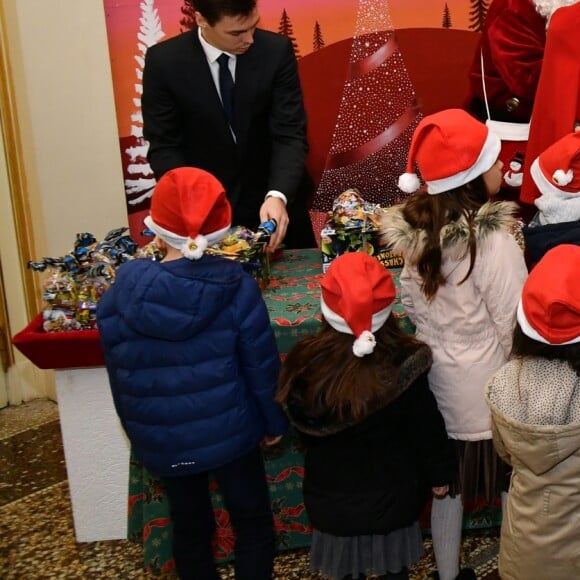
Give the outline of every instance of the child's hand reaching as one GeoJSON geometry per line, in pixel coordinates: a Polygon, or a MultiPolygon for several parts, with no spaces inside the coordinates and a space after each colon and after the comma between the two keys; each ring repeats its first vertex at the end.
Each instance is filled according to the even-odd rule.
{"type": "Polygon", "coordinates": [[[267,435],[262,439],[261,444],[268,447],[273,446],[280,442],[282,438],[282,435],[278,436],[271,436],[267,435]]]}
{"type": "Polygon", "coordinates": [[[434,497],[438,499],[443,499],[447,494],[449,490],[449,485],[444,485],[446,486],[434,487],[432,488],[432,492],[434,497]]]}

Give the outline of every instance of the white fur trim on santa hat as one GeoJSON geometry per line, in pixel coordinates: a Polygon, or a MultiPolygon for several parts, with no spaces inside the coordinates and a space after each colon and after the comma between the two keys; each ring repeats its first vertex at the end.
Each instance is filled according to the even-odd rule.
{"type": "Polygon", "coordinates": [[[228,225],[221,229],[210,233],[204,234],[208,242],[208,246],[212,246],[216,244],[222,240],[229,232],[231,228],[231,224],[228,225]]]}
{"type": "MultiPolygon", "coordinates": [[[[336,330],[342,333],[350,334],[354,334],[351,329],[343,318],[329,308],[321,295],[321,312],[328,323],[336,330]]],[[[393,304],[391,304],[379,312],[373,314],[370,331],[375,332],[383,326],[392,311],[393,304]]]]}
{"type": "MultiPolygon", "coordinates": [[[[520,298],[517,308],[517,320],[523,333],[530,338],[539,342],[546,344],[556,344],[550,342],[541,335],[530,325],[524,312],[522,300],[520,298]]],[[[573,344],[580,342],[580,336],[576,337],[576,338],[566,342],[558,343],[558,346],[573,344]]]]}
{"type": "Polygon", "coordinates": [[[181,248],[188,238],[174,233],[169,231],[155,223],[155,222],[150,215],[149,215],[144,218],[144,223],[148,229],[152,231],[170,246],[176,249],[181,249],[181,248]]]}
{"type": "Polygon", "coordinates": [[[546,177],[540,167],[538,158],[531,164],[530,173],[541,194],[534,202],[539,211],[539,220],[542,225],[575,221],[580,219],[580,192],[567,192],[560,189],[550,182],[546,177]]]}
{"type": "Polygon", "coordinates": [[[491,131],[488,131],[487,137],[480,154],[474,165],[451,176],[441,179],[427,182],[427,192],[433,195],[449,191],[473,181],[477,177],[488,171],[497,162],[501,148],[501,142],[499,137],[491,131]]]}
{"type": "MultiPolygon", "coordinates": [[[[181,250],[191,242],[191,238],[182,236],[175,234],[156,224],[150,215],[149,215],[144,218],[144,223],[148,229],[149,229],[163,240],[170,246],[176,249],[181,250]]],[[[211,246],[221,241],[229,232],[232,224],[228,224],[227,226],[215,232],[208,233],[204,236],[207,243],[205,247],[211,246]]],[[[189,258],[192,259],[200,259],[198,258],[189,258]]]]}
{"type": "Polygon", "coordinates": [[[505,122],[488,119],[485,123],[490,130],[502,140],[509,141],[527,142],[529,138],[530,123],[521,123],[505,122]]]}

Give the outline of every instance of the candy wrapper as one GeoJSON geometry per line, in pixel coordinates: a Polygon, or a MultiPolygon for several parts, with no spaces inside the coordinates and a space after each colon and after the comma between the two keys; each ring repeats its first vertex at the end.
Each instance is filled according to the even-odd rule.
{"type": "Polygon", "coordinates": [[[383,210],[379,205],[369,203],[363,200],[359,190],[353,188],[347,190],[342,193],[334,200],[332,212],[330,212],[329,221],[326,226],[336,230],[359,230],[372,231],[378,229],[380,216],[383,210]]]}
{"type": "Polygon", "coordinates": [[[139,249],[137,245],[127,233],[128,229],[124,227],[111,230],[100,243],[90,232],[77,234],[72,251],[59,258],[44,258],[39,261],[28,262],[28,267],[39,272],[49,272],[42,285],[42,298],[44,303],[43,316],[43,327],[46,332],[58,332],[96,328],[96,307],[100,297],[114,280],[117,267],[128,260],[138,257],[157,259],[156,250],[152,247],[139,249]]]}
{"type": "Polygon", "coordinates": [[[403,258],[382,247],[379,230],[381,214],[389,210],[365,201],[358,190],[353,188],[342,193],[334,200],[332,212],[329,212],[328,220],[321,232],[321,248],[323,273],[327,270],[330,264],[337,256],[349,252],[362,251],[375,256],[387,267],[399,267],[403,265],[403,258]]]}
{"type": "Polygon", "coordinates": [[[206,252],[212,255],[217,255],[240,262],[254,277],[262,290],[268,286],[270,278],[270,262],[266,247],[277,224],[272,221],[261,224],[256,232],[242,226],[236,226],[231,228],[226,236],[218,243],[208,248],[206,252]]]}

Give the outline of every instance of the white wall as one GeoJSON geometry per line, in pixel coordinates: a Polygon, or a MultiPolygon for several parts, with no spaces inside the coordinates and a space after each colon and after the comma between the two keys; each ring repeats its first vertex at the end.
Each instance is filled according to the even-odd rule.
{"type": "MultiPolygon", "coordinates": [[[[100,238],[112,228],[127,225],[127,219],[103,4],[102,0],[59,0],[55,3],[36,0],[1,0],[0,5],[5,23],[9,64],[15,95],[17,122],[23,151],[27,196],[30,204],[36,256],[59,256],[71,250],[76,232],[90,232],[100,238]]],[[[22,328],[22,295],[7,288],[10,321],[13,334],[22,328]]],[[[15,267],[9,260],[17,260],[16,239],[2,240],[1,254],[3,270],[15,267]]],[[[47,395],[46,387],[28,385],[23,394],[24,399],[47,395]]],[[[3,185],[0,194],[4,203],[7,193],[3,185]]],[[[10,278],[4,277],[8,287],[12,283],[10,278]]],[[[0,219],[10,219],[4,214],[0,219]]],[[[18,376],[12,382],[18,384],[18,376]]]]}

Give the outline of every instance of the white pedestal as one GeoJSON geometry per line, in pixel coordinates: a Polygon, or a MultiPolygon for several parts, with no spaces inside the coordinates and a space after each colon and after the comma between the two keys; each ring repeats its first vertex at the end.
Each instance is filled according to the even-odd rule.
{"type": "Polygon", "coordinates": [[[84,368],[55,371],[57,397],[68,478],[71,496],[76,540],[80,542],[121,539],[127,539],[127,516],[130,449],[128,441],[116,414],[105,368],[84,368]]]}

